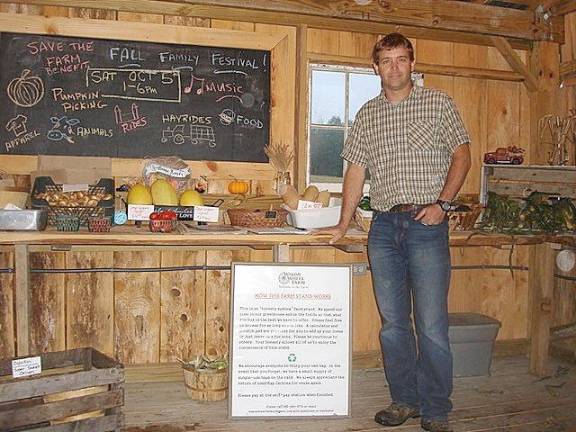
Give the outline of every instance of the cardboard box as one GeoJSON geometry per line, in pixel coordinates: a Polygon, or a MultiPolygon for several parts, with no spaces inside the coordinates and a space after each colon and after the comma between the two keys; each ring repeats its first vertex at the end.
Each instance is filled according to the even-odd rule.
{"type": "Polygon", "coordinates": [[[38,156],[37,170],[31,173],[31,182],[33,184],[36,177],[43,176],[49,176],[58,184],[95,184],[102,178],[109,178],[112,176],[111,159],[103,157],[53,156],[42,155],[38,156]]]}

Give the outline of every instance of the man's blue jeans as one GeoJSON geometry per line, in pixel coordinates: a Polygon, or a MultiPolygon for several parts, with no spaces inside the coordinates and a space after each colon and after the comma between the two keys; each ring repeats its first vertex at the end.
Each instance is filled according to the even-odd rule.
{"type": "Polygon", "coordinates": [[[446,221],[439,225],[427,226],[413,219],[414,215],[408,212],[399,213],[375,212],[368,240],[368,251],[374,290],[382,321],[380,340],[384,357],[385,372],[392,400],[400,404],[420,409],[423,418],[429,420],[445,420],[452,407],[450,397],[452,390],[452,358],[449,344],[447,298],[450,279],[450,255],[448,239],[448,225],[446,221]],[[414,318],[415,339],[411,315],[413,311],[414,318]]]}

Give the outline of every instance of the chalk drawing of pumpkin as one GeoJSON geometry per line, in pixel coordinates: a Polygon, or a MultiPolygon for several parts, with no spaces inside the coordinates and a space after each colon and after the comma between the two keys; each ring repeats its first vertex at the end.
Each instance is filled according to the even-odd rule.
{"type": "Polygon", "coordinates": [[[24,69],[19,77],[15,78],[8,83],[7,92],[10,99],[17,105],[23,107],[31,107],[37,104],[44,97],[44,85],[42,79],[36,76],[30,75],[31,71],[28,69],[24,69]]]}

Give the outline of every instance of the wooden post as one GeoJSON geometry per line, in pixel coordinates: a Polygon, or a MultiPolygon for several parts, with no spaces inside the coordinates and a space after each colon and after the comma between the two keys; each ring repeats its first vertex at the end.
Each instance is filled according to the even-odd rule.
{"type": "Polygon", "coordinates": [[[530,132],[531,142],[530,148],[529,163],[533,165],[543,165],[547,164],[552,148],[541,148],[538,131],[538,121],[542,116],[551,114],[554,115],[561,114],[561,107],[559,95],[560,55],[559,46],[557,43],[547,42],[535,42],[530,57],[530,68],[532,73],[537,79],[538,90],[534,92],[530,93],[530,119],[531,127],[530,132]]]}
{"type": "Polygon", "coordinates": [[[24,356],[29,355],[30,332],[29,325],[30,296],[29,289],[30,274],[29,269],[28,244],[15,244],[15,314],[16,318],[17,356],[24,356]]]}
{"type": "Polygon", "coordinates": [[[547,365],[550,336],[550,329],[554,283],[555,253],[549,244],[543,243],[531,247],[529,261],[529,279],[528,283],[529,293],[529,327],[531,341],[529,356],[530,360],[529,371],[537,376],[541,377],[547,375],[547,365]]]}
{"type": "Polygon", "coordinates": [[[275,244],[273,247],[273,262],[282,263],[289,262],[290,260],[290,252],[289,245],[285,244],[275,244]]]}

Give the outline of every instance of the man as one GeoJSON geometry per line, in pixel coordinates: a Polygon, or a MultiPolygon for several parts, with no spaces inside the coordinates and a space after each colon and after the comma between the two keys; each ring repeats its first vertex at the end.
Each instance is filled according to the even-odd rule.
{"type": "Polygon", "coordinates": [[[374,214],[368,240],[368,252],[375,294],[382,321],[380,337],[392,405],[376,414],[375,421],[386,426],[399,426],[410,418],[421,417],[421,427],[428,432],[449,432],[448,415],[452,408],[450,397],[452,390],[452,359],[449,346],[447,298],[450,276],[450,258],[446,214],[463,183],[470,166],[469,138],[452,99],[440,91],[413,86],[410,73],[415,69],[412,43],[401,34],[391,33],[377,42],[373,50],[373,69],[381,77],[382,93],[363,106],[358,113],[341,155],[348,163],[343,185],[343,203],[340,221],[337,226],[319,231],[332,236],[332,243],[344,236],[362,193],[366,167],[371,171],[370,197],[374,214]]]}

